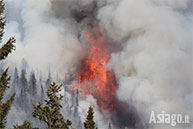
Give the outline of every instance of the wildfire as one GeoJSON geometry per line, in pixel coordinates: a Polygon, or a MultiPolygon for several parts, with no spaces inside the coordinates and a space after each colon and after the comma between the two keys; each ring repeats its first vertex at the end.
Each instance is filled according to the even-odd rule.
{"type": "Polygon", "coordinates": [[[106,67],[106,65],[108,62],[110,53],[108,52],[107,48],[107,44],[102,34],[98,31],[96,31],[92,33],[88,30],[86,30],[84,36],[88,43],[88,47],[87,52],[85,57],[82,61],[78,69],[78,78],[75,84],[74,85],[73,90],[78,90],[79,92],[82,96],[91,95],[97,100],[97,103],[100,109],[100,110],[104,111],[114,112],[114,106],[115,106],[113,101],[115,97],[115,93],[117,88],[117,81],[114,75],[112,70],[108,71],[106,67]]]}

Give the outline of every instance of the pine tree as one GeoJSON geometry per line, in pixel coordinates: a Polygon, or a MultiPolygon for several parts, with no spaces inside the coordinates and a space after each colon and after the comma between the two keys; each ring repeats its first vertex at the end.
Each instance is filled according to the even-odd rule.
{"type": "Polygon", "coordinates": [[[19,82],[20,80],[20,90],[19,99],[19,103],[18,103],[21,108],[23,109],[21,110],[26,110],[24,111],[28,110],[28,106],[30,106],[28,104],[29,102],[27,97],[28,83],[26,76],[26,70],[24,66],[22,66],[21,74],[20,77],[19,82]]]}
{"type": "Polygon", "coordinates": [[[60,108],[61,110],[62,106],[59,102],[63,99],[63,96],[58,94],[61,90],[62,85],[57,85],[54,83],[52,83],[46,93],[47,93],[48,100],[45,100],[45,104],[43,105],[40,101],[38,105],[33,105],[34,109],[33,113],[32,114],[33,117],[38,117],[38,119],[42,122],[46,123],[48,127],[48,129],[69,129],[71,125],[71,121],[67,120],[66,121],[60,112],[60,108]]]}
{"type": "Polygon", "coordinates": [[[40,94],[40,101],[43,102],[44,102],[45,98],[44,86],[43,86],[42,81],[42,77],[41,73],[39,79],[38,84],[39,84],[41,89],[40,94]]]}
{"type": "Polygon", "coordinates": [[[29,92],[30,94],[31,92],[31,95],[35,96],[37,92],[36,81],[37,83],[36,78],[34,72],[31,72],[30,76],[29,85],[29,90],[28,88],[29,92]]]}
{"type": "MultiPolygon", "coordinates": [[[[8,67],[0,76],[0,128],[3,129],[5,128],[6,124],[6,117],[10,109],[14,99],[15,95],[15,93],[13,93],[9,99],[5,102],[3,102],[4,97],[6,89],[10,88],[9,87],[8,85],[9,83],[11,78],[9,77],[8,76],[8,67]]],[[[14,44],[16,40],[14,39],[16,38],[12,37],[0,48],[0,60],[4,60],[8,55],[8,54],[12,52],[15,48],[14,44]]],[[[5,17],[3,15],[5,7],[3,1],[4,0],[0,0],[0,44],[2,41],[3,36],[4,32],[5,22],[5,17]]]]}
{"type": "Polygon", "coordinates": [[[22,125],[15,125],[13,129],[32,129],[32,126],[30,122],[25,120],[22,125]]]}
{"type": "Polygon", "coordinates": [[[84,125],[85,129],[97,129],[96,125],[93,119],[94,119],[94,112],[92,107],[90,106],[89,108],[87,117],[85,123],[84,121],[84,125]]]}
{"type": "Polygon", "coordinates": [[[8,84],[10,80],[10,76],[9,78],[7,74],[8,70],[7,68],[4,73],[0,76],[0,128],[3,129],[5,128],[6,122],[6,117],[8,113],[8,112],[10,109],[14,99],[15,95],[15,92],[9,99],[8,101],[7,99],[7,101],[3,103],[3,100],[5,92],[8,87],[8,84]]]}
{"type": "Polygon", "coordinates": [[[52,80],[50,71],[49,71],[47,80],[46,81],[46,86],[49,86],[52,80]]]}
{"type": "Polygon", "coordinates": [[[44,100],[44,89],[42,83],[40,86],[41,90],[40,95],[40,101],[43,102],[44,100]]]}
{"type": "MultiPolygon", "coordinates": [[[[16,38],[12,37],[0,48],[0,60],[1,60],[5,59],[8,55],[10,53],[15,49],[14,42],[15,44],[15,39],[16,38]]],[[[3,34],[4,36],[5,21],[5,17],[3,15],[5,8],[5,6],[3,0],[0,0],[0,43],[2,42],[3,34]]]]}
{"type": "Polygon", "coordinates": [[[31,107],[29,104],[30,102],[27,96],[27,93],[22,89],[18,97],[16,97],[17,99],[17,103],[22,110],[27,112],[28,110],[29,112],[29,108],[31,107]]]}
{"type": "Polygon", "coordinates": [[[23,89],[26,93],[28,85],[27,86],[28,81],[27,83],[26,72],[26,70],[24,69],[22,69],[20,77],[21,89],[22,91],[23,89]]]}
{"type": "Polygon", "coordinates": [[[17,68],[15,66],[13,77],[13,83],[12,81],[13,88],[13,92],[16,92],[17,94],[16,89],[17,85],[19,85],[19,77],[17,68]]]}
{"type": "Polygon", "coordinates": [[[13,84],[17,84],[19,81],[19,76],[17,67],[15,67],[14,71],[13,80],[13,84]]]}

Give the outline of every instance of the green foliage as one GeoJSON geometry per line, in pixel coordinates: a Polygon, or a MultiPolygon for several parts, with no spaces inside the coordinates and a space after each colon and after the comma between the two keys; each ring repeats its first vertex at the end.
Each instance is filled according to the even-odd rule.
{"type": "Polygon", "coordinates": [[[22,125],[15,125],[13,129],[32,129],[32,126],[30,122],[25,120],[22,125]]]}
{"type": "Polygon", "coordinates": [[[8,112],[10,109],[14,99],[15,95],[15,93],[8,99],[10,100],[7,100],[4,104],[3,101],[4,95],[7,88],[8,88],[8,84],[10,80],[10,76],[9,78],[7,74],[8,70],[7,68],[0,77],[0,128],[3,129],[5,128],[6,122],[6,117],[8,113],[8,112]]]}
{"type": "MultiPolygon", "coordinates": [[[[14,39],[16,38],[12,37],[0,48],[0,60],[1,60],[5,59],[8,55],[8,54],[12,52],[12,50],[16,49],[15,48],[14,44],[16,40],[14,39]]],[[[2,42],[3,34],[4,36],[5,21],[5,17],[3,15],[5,8],[5,6],[3,0],[0,0],[0,43],[2,42]]]]}
{"type": "Polygon", "coordinates": [[[6,89],[9,88],[7,85],[9,82],[11,78],[7,76],[9,75],[7,74],[8,72],[8,67],[2,74],[0,77],[0,102],[2,102],[2,100],[3,100],[6,89]]]}
{"type": "Polygon", "coordinates": [[[89,108],[87,117],[85,123],[84,121],[84,125],[85,129],[97,129],[96,125],[93,119],[94,119],[94,112],[92,107],[90,106],[89,108]]]}
{"type": "Polygon", "coordinates": [[[12,52],[12,50],[15,50],[15,46],[14,45],[15,41],[16,41],[14,37],[11,37],[0,49],[0,60],[1,60],[5,59],[8,55],[8,54],[12,52]]]}
{"type": "Polygon", "coordinates": [[[67,120],[65,120],[63,116],[60,112],[60,110],[62,107],[63,106],[59,103],[63,98],[63,96],[58,94],[61,90],[62,85],[57,85],[54,83],[52,83],[47,91],[48,100],[45,100],[45,104],[43,105],[40,101],[39,104],[37,106],[33,105],[34,109],[34,112],[32,114],[33,117],[38,117],[38,119],[42,122],[46,123],[48,129],[69,129],[71,125],[71,121],[67,120]]]}
{"type": "MultiPolygon", "coordinates": [[[[3,129],[5,128],[6,122],[6,117],[10,109],[14,99],[15,95],[15,93],[5,102],[3,102],[4,97],[6,89],[10,86],[8,86],[10,80],[10,76],[9,78],[7,74],[8,72],[8,67],[0,76],[0,128],[3,129]]],[[[15,48],[14,44],[16,40],[14,39],[16,38],[12,37],[1,47],[0,48],[0,60],[1,60],[5,59],[8,55],[8,54],[12,52],[15,48]]],[[[5,7],[3,1],[4,0],[0,0],[0,44],[2,41],[3,36],[4,32],[5,22],[5,17],[3,15],[5,7]]]]}

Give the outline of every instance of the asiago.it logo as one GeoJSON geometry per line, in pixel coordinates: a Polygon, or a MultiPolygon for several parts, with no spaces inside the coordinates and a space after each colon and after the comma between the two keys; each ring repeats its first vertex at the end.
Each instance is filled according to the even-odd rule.
{"type": "Polygon", "coordinates": [[[152,111],[150,116],[149,123],[152,124],[152,123],[155,124],[170,124],[172,126],[176,126],[176,124],[186,124],[190,123],[190,119],[189,115],[176,114],[172,114],[166,113],[163,111],[161,112],[163,113],[157,114],[156,115],[154,111],[152,111]]]}

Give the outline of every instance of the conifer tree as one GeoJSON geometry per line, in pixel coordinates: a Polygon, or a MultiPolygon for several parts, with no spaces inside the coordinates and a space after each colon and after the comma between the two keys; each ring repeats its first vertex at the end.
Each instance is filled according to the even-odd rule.
{"type": "Polygon", "coordinates": [[[90,105],[88,112],[86,120],[84,123],[84,125],[85,129],[97,129],[96,125],[94,121],[94,112],[92,107],[90,105]]]}
{"type": "Polygon", "coordinates": [[[9,78],[7,74],[8,70],[7,68],[4,73],[0,76],[0,128],[3,129],[5,128],[6,122],[6,117],[8,113],[8,112],[10,109],[14,99],[15,95],[15,92],[9,99],[8,101],[7,99],[7,101],[3,103],[3,100],[5,92],[8,87],[8,84],[10,80],[10,76],[9,78]]]}
{"type": "Polygon", "coordinates": [[[47,93],[48,100],[45,100],[45,104],[43,105],[40,101],[38,105],[33,105],[34,109],[33,113],[32,114],[33,117],[37,117],[40,121],[45,123],[47,125],[48,129],[69,129],[71,125],[71,121],[67,120],[66,121],[60,112],[60,108],[61,110],[62,106],[59,102],[63,99],[63,96],[60,94],[58,94],[61,90],[62,85],[57,85],[56,83],[52,83],[46,93],[47,93]]]}
{"type": "Polygon", "coordinates": [[[40,94],[41,92],[40,97],[40,101],[43,102],[44,100],[44,89],[42,84],[40,86],[41,90],[40,94]]]}
{"type": "MultiPolygon", "coordinates": [[[[5,59],[8,55],[10,53],[15,49],[15,47],[13,43],[15,43],[15,39],[16,38],[12,37],[0,48],[0,60],[1,60],[5,59]]],[[[3,0],[0,0],[0,42],[1,44],[4,33],[5,21],[5,17],[3,15],[5,8],[5,6],[3,0]]]]}
{"type": "Polygon", "coordinates": [[[17,93],[16,90],[16,88],[19,83],[19,77],[17,68],[15,67],[14,71],[12,84],[13,86],[12,91],[17,93]]]}
{"type": "Polygon", "coordinates": [[[47,81],[46,79],[46,86],[49,86],[52,80],[51,74],[49,70],[47,81]]]}
{"type": "MultiPolygon", "coordinates": [[[[6,124],[6,117],[10,109],[14,99],[15,95],[15,93],[13,93],[9,99],[5,102],[3,101],[6,89],[10,87],[8,85],[10,81],[10,77],[8,77],[8,67],[0,76],[0,128],[3,129],[5,128],[6,124]]],[[[10,53],[15,49],[14,42],[15,44],[15,39],[16,38],[12,37],[1,47],[0,48],[0,60],[4,60],[8,55],[10,53]]],[[[4,32],[5,22],[5,17],[3,15],[5,7],[3,1],[4,0],[0,0],[0,44],[2,41],[3,36],[4,32]]]]}
{"type": "Polygon", "coordinates": [[[26,93],[27,90],[27,86],[28,88],[27,84],[28,82],[26,76],[26,70],[24,69],[22,69],[20,77],[21,89],[25,91],[26,93]]]}
{"type": "Polygon", "coordinates": [[[14,128],[12,129],[32,129],[32,126],[30,122],[25,120],[22,125],[18,125],[18,124],[14,126],[14,128]]]}
{"type": "Polygon", "coordinates": [[[30,94],[35,96],[37,92],[36,81],[37,83],[36,78],[34,72],[31,72],[29,83],[29,90],[28,88],[29,92],[30,93],[32,93],[30,94]]]}
{"type": "Polygon", "coordinates": [[[40,73],[40,76],[39,81],[38,81],[41,89],[40,96],[40,101],[43,102],[44,102],[45,98],[44,85],[43,87],[42,80],[42,75],[40,73]]]}
{"type": "Polygon", "coordinates": [[[18,84],[19,80],[18,68],[17,70],[16,66],[14,70],[13,80],[13,84],[18,84]]]}

